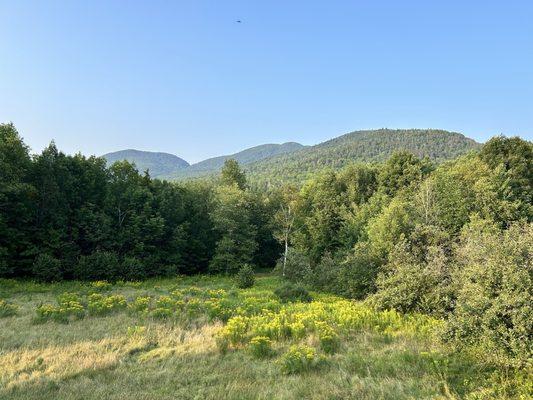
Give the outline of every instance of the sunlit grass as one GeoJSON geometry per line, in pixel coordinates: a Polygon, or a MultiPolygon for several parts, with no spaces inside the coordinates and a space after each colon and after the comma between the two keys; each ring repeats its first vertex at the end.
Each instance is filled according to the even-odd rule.
{"type": "Polygon", "coordinates": [[[482,363],[451,352],[440,344],[434,335],[441,322],[422,315],[403,316],[391,311],[377,312],[363,304],[320,293],[312,293],[314,302],[281,304],[272,292],[280,283],[275,276],[262,275],[252,289],[236,289],[231,278],[203,276],[157,279],[134,283],[119,282],[115,284],[68,282],[45,284],[0,280],[0,297],[17,311],[0,319],[0,399],[262,399],[374,399],[463,398],[478,399],[501,398],[526,398],[528,377],[509,377],[482,363]],[[57,313],[67,315],[44,317],[38,313],[43,307],[57,313]],[[70,314],[74,302],[78,304],[70,314]]]}

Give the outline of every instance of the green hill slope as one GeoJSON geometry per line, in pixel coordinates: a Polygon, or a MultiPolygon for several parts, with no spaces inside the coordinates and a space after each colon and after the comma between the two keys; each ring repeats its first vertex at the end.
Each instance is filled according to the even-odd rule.
{"type": "Polygon", "coordinates": [[[458,133],[441,130],[423,129],[392,130],[387,129],[357,131],[343,135],[317,145],[304,148],[295,153],[275,156],[262,161],[250,164],[245,167],[251,180],[260,183],[273,183],[282,181],[301,182],[310,174],[327,167],[337,169],[354,162],[382,161],[387,158],[396,150],[407,150],[420,157],[427,156],[431,159],[438,162],[457,157],[479,147],[478,143],[458,133]]]}
{"type": "Polygon", "coordinates": [[[253,147],[234,154],[211,158],[189,166],[189,167],[170,174],[164,178],[171,179],[175,179],[188,178],[202,176],[217,172],[221,169],[226,159],[232,158],[238,161],[241,165],[245,165],[267,159],[277,155],[290,154],[306,147],[302,145],[294,142],[289,142],[281,144],[266,144],[253,147]]]}
{"type": "Polygon", "coordinates": [[[172,173],[189,166],[188,162],[172,154],[157,152],[142,151],[129,149],[106,154],[101,156],[107,160],[108,165],[110,165],[117,161],[126,160],[135,164],[138,170],[141,171],[149,170],[151,177],[158,177],[172,173]]]}

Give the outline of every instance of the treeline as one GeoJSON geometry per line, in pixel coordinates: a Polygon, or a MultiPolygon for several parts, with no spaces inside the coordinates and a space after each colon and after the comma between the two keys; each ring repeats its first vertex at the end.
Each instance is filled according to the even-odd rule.
{"type": "Polygon", "coordinates": [[[352,164],[355,160],[359,162],[383,162],[400,149],[410,152],[419,157],[427,156],[434,162],[441,162],[456,158],[480,147],[478,143],[458,133],[431,129],[380,129],[378,130],[356,131],[298,151],[280,155],[246,165],[246,170],[253,182],[265,186],[277,185],[281,183],[290,183],[297,184],[327,168],[338,170],[352,164]]]}
{"type": "Polygon", "coordinates": [[[177,184],[151,179],[147,173],[141,174],[128,162],[119,162],[107,169],[102,158],[64,155],[52,144],[39,155],[31,156],[13,125],[0,125],[0,277],[33,277],[44,281],[66,279],[141,279],[153,276],[202,273],[234,273],[245,267],[274,267],[285,279],[351,298],[362,299],[381,309],[428,313],[446,320],[443,338],[476,349],[504,363],[523,366],[531,361],[533,345],[533,143],[517,138],[494,137],[477,151],[439,165],[401,150],[381,164],[352,164],[337,172],[330,169],[317,174],[301,188],[288,186],[266,191],[253,190],[236,160],[227,160],[218,179],[177,184]]]}
{"type": "Polygon", "coordinates": [[[92,280],[141,279],[154,276],[216,272],[232,272],[247,262],[262,267],[272,267],[279,253],[279,245],[272,236],[268,219],[272,205],[260,194],[247,189],[246,184],[231,175],[239,171],[236,164],[230,162],[221,183],[216,185],[200,182],[193,182],[181,185],[151,179],[148,174],[140,174],[133,165],[126,162],[117,162],[108,169],[103,158],[64,155],[53,143],[36,156],[30,156],[28,149],[12,124],[2,124],[0,128],[0,277],[32,277],[45,281],[68,279],[92,280]]]}

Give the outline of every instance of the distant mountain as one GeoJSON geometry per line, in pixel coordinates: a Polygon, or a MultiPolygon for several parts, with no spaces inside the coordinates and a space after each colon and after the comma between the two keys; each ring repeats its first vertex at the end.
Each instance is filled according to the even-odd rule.
{"type": "Polygon", "coordinates": [[[357,162],[384,161],[396,150],[407,150],[420,157],[426,156],[437,162],[455,158],[477,148],[481,145],[459,133],[441,130],[425,129],[404,129],[400,130],[380,129],[376,130],[355,131],[316,145],[307,147],[295,153],[274,156],[264,160],[250,164],[245,167],[251,180],[260,183],[273,183],[281,181],[298,183],[303,181],[311,174],[328,167],[338,169],[350,163],[357,162]]]}
{"type": "Polygon", "coordinates": [[[278,144],[266,144],[253,147],[234,154],[211,158],[191,165],[175,155],[164,153],[157,153],[133,150],[126,150],[104,155],[109,164],[124,159],[135,163],[140,171],[149,170],[152,177],[170,180],[180,180],[214,175],[218,173],[227,159],[232,158],[237,160],[247,172],[251,182],[262,185],[276,184],[282,182],[301,183],[312,174],[326,168],[339,169],[352,162],[377,162],[385,160],[396,150],[407,150],[420,157],[428,157],[437,163],[455,158],[477,148],[481,145],[459,133],[432,129],[379,129],[352,132],[313,146],[306,146],[293,142],[278,144]]]}
{"type": "Polygon", "coordinates": [[[126,160],[135,164],[138,170],[142,173],[147,169],[152,177],[158,177],[170,174],[190,166],[188,162],[172,154],[160,152],[152,152],[135,150],[129,149],[106,154],[102,156],[107,160],[107,164],[110,165],[117,161],[126,160]]]}
{"type": "Polygon", "coordinates": [[[246,149],[237,153],[229,155],[214,157],[191,165],[187,168],[179,170],[165,176],[168,179],[176,179],[196,177],[206,175],[217,172],[221,169],[225,161],[231,158],[236,160],[243,166],[279,155],[286,154],[291,154],[300,150],[306,147],[301,144],[293,142],[288,142],[281,144],[265,144],[246,149]]]}

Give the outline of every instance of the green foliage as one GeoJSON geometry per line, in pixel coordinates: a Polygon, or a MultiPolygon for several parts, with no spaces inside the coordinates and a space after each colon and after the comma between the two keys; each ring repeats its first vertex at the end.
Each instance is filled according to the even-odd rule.
{"type": "Polygon", "coordinates": [[[379,188],[385,193],[390,196],[395,195],[398,191],[408,189],[413,186],[422,181],[423,177],[430,172],[431,166],[427,160],[421,160],[411,153],[407,151],[401,151],[393,153],[380,170],[378,178],[379,188]]]}
{"type": "Polygon", "coordinates": [[[314,174],[328,168],[337,170],[355,162],[382,162],[400,149],[410,152],[420,158],[427,156],[438,162],[455,158],[478,148],[480,145],[458,133],[436,130],[409,129],[403,130],[381,129],[377,130],[358,131],[347,134],[313,146],[307,147],[297,152],[279,155],[248,165],[247,170],[250,181],[266,185],[274,183],[300,183],[314,174]]]}
{"type": "Polygon", "coordinates": [[[102,280],[113,281],[118,278],[120,266],[117,255],[113,252],[101,251],[97,251],[88,256],[81,256],[74,271],[74,278],[81,280],[102,280]]]}
{"type": "Polygon", "coordinates": [[[533,169],[531,166],[533,162],[533,143],[521,139],[517,137],[508,138],[501,136],[490,139],[482,148],[479,155],[480,159],[484,162],[492,169],[501,169],[506,184],[509,188],[507,195],[510,201],[516,202],[517,206],[516,212],[519,217],[528,219],[529,223],[533,218],[533,169]]]}
{"type": "Polygon", "coordinates": [[[506,231],[499,231],[495,225],[489,221],[474,218],[472,222],[463,229],[457,259],[458,267],[453,281],[457,288],[457,297],[455,310],[450,317],[447,329],[447,337],[462,347],[473,347],[490,357],[506,364],[526,365],[530,360],[533,343],[533,307],[531,301],[533,297],[533,223],[515,223],[506,231]]]}
{"type": "Polygon", "coordinates": [[[315,324],[321,348],[326,354],[332,354],[338,351],[340,344],[340,340],[339,336],[332,327],[323,321],[319,321],[315,323],[315,324]]]}
{"type": "Polygon", "coordinates": [[[248,346],[249,351],[252,356],[259,359],[263,358],[267,358],[273,355],[272,342],[268,337],[260,336],[256,336],[251,339],[248,346]]]}
{"type": "Polygon", "coordinates": [[[209,267],[212,272],[217,272],[236,273],[242,264],[250,263],[257,248],[256,235],[256,227],[252,225],[250,209],[246,193],[236,185],[231,186],[222,186],[216,189],[216,204],[211,215],[215,229],[221,236],[217,242],[214,255],[210,263],[209,267]]]}
{"type": "Polygon", "coordinates": [[[7,300],[0,299],[0,318],[4,318],[16,315],[17,313],[17,309],[18,307],[11,303],[6,301],[7,300]]]}
{"type": "Polygon", "coordinates": [[[90,286],[92,289],[100,292],[101,291],[109,291],[112,286],[112,284],[104,280],[99,280],[101,281],[96,281],[90,282],[90,286]]]}
{"type": "Polygon", "coordinates": [[[339,275],[340,264],[340,260],[334,258],[328,251],[322,258],[319,263],[315,267],[311,279],[308,279],[314,288],[325,291],[332,292],[336,292],[338,288],[338,284],[337,279],[339,275]]]}
{"type": "Polygon", "coordinates": [[[127,305],[125,297],[122,295],[115,295],[105,296],[101,294],[95,293],[89,296],[88,300],[88,304],[87,308],[90,315],[105,315],[113,312],[119,310],[125,309],[127,305]]]}
{"type": "Polygon", "coordinates": [[[22,258],[18,255],[29,252],[36,254],[32,250],[32,215],[33,209],[32,198],[35,194],[35,189],[29,182],[32,163],[29,154],[28,148],[23,142],[13,124],[0,124],[0,252],[0,276],[9,277],[20,275],[20,271],[30,268],[33,258],[22,258]]]}
{"type": "Polygon", "coordinates": [[[221,171],[221,183],[224,185],[231,186],[235,185],[242,190],[246,189],[247,185],[245,173],[241,169],[238,162],[234,159],[229,159],[225,161],[221,171]]]}
{"type": "Polygon", "coordinates": [[[374,292],[376,288],[376,278],[383,262],[381,254],[377,251],[367,242],[360,242],[355,245],[353,250],[347,254],[344,260],[339,264],[335,279],[335,285],[332,285],[330,291],[337,293],[350,298],[361,299],[374,292]]]}
{"type": "Polygon", "coordinates": [[[289,349],[282,357],[279,362],[282,372],[286,374],[295,374],[309,371],[317,368],[324,361],[322,357],[319,356],[314,348],[304,345],[292,345],[289,349]]]}
{"type": "Polygon", "coordinates": [[[73,320],[80,319],[85,317],[85,310],[78,295],[74,293],[64,293],[58,296],[57,301],[58,305],[56,306],[49,304],[44,304],[37,307],[35,322],[40,323],[52,320],[51,321],[66,323],[73,320]]]}
{"type": "Polygon", "coordinates": [[[34,277],[38,280],[44,282],[51,282],[58,281],[62,279],[62,273],[61,262],[57,259],[47,254],[40,254],[35,260],[32,267],[32,272],[34,277]]]}
{"type": "Polygon", "coordinates": [[[125,257],[121,265],[120,277],[126,280],[135,281],[139,281],[144,279],[149,275],[144,264],[141,260],[135,257],[125,257]]]}
{"type": "Polygon", "coordinates": [[[381,254],[385,255],[392,250],[395,245],[404,237],[408,235],[414,226],[413,221],[413,210],[411,204],[407,199],[400,197],[395,197],[382,211],[379,215],[369,221],[367,228],[368,239],[374,249],[381,254]]]}
{"type": "Polygon", "coordinates": [[[371,301],[380,309],[394,309],[404,313],[413,311],[430,313],[444,316],[451,309],[454,297],[449,268],[447,259],[443,249],[435,246],[429,248],[426,260],[417,259],[409,250],[407,242],[403,241],[396,246],[389,256],[389,260],[377,280],[377,293],[372,296],[371,301]]]}
{"type": "Polygon", "coordinates": [[[238,288],[243,289],[253,287],[255,280],[254,272],[253,267],[248,264],[244,264],[241,268],[235,277],[236,284],[238,288]]]}
{"type": "Polygon", "coordinates": [[[277,272],[281,275],[281,277],[295,283],[302,283],[309,282],[312,278],[313,273],[309,259],[303,251],[300,251],[294,248],[289,248],[287,254],[285,266],[283,264],[285,258],[281,258],[278,262],[276,268],[277,272]]]}
{"type": "Polygon", "coordinates": [[[283,285],[277,288],[274,292],[282,302],[286,303],[289,302],[308,302],[312,301],[312,297],[309,293],[305,287],[300,284],[284,283],[283,285]]]}

